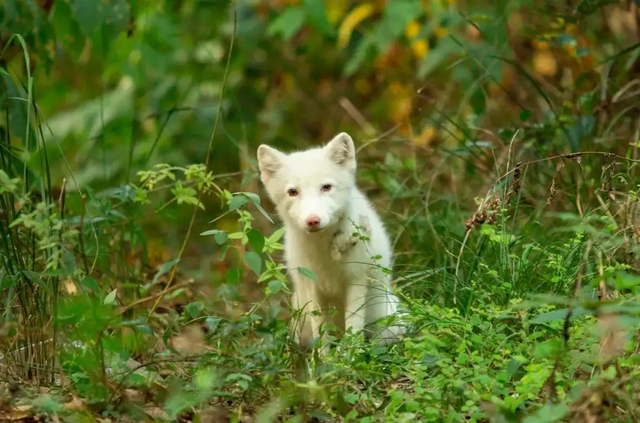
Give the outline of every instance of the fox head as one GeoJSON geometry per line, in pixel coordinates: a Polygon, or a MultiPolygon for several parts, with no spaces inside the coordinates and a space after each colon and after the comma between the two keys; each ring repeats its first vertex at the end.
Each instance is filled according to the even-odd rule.
{"type": "Polygon", "coordinates": [[[269,196],[276,206],[278,213],[284,221],[306,232],[319,232],[338,223],[348,212],[349,197],[355,184],[356,162],[354,142],[348,134],[343,132],[339,134],[323,147],[286,154],[266,145],[260,145],[257,153],[261,178],[269,196]]]}

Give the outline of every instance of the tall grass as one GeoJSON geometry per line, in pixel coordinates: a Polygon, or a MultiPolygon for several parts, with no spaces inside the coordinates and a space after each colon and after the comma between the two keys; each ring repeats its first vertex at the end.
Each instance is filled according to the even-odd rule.
{"type": "Polygon", "coordinates": [[[47,151],[44,145],[42,122],[36,102],[29,53],[23,38],[15,34],[7,45],[19,42],[24,56],[24,69],[14,74],[3,72],[4,135],[0,141],[0,166],[2,214],[0,228],[2,239],[2,289],[7,293],[2,305],[3,324],[5,333],[14,335],[2,339],[2,371],[20,380],[30,380],[49,384],[52,380],[55,366],[56,334],[55,314],[60,281],[60,267],[63,251],[61,243],[64,236],[64,189],[54,198],[47,151]],[[18,143],[12,141],[12,134],[20,136],[19,144],[24,145],[24,150],[14,147],[18,143]],[[17,76],[26,72],[26,81],[17,76]]]}

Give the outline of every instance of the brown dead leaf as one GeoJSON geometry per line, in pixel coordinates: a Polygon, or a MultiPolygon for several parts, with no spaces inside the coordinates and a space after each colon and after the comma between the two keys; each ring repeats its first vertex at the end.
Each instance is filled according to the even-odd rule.
{"type": "Polygon", "coordinates": [[[6,411],[0,413],[0,421],[14,421],[35,420],[32,412],[32,406],[28,404],[19,404],[6,411]]]}
{"type": "Polygon", "coordinates": [[[198,415],[200,422],[205,423],[211,423],[226,422],[230,421],[230,414],[228,410],[220,407],[209,406],[202,410],[198,415]]]}
{"type": "Polygon", "coordinates": [[[482,33],[478,30],[477,26],[473,25],[467,25],[466,30],[465,28],[465,33],[467,40],[471,41],[475,41],[481,38],[482,37],[482,33]]]}
{"type": "Polygon", "coordinates": [[[72,411],[85,411],[87,408],[87,404],[85,400],[80,398],[75,395],[72,394],[72,399],[64,405],[65,409],[72,411]]]}
{"type": "Polygon", "coordinates": [[[169,416],[168,415],[165,411],[158,407],[152,404],[147,404],[144,409],[145,413],[150,417],[154,419],[169,420],[169,416]]]}
{"type": "Polygon", "coordinates": [[[322,100],[326,100],[330,99],[333,91],[333,86],[332,81],[328,78],[323,78],[319,83],[317,89],[317,97],[322,100]]]}
{"type": "Polygon", "coordinates": [[[145,397],[143,393],[135,389],[132,389],[128,388],[124,390],[124,396],[127,400],[128,402],[135,403],[144,403],[145,399],[145,397]]]}
{"type": "Polygon", "coordinates": [[[203,354],[206,350],[206,347],[204,343],[204,334],[199,326],[188,326],[183,333],[172,338],[170,343],[173,348],[179,352],[184,354],[191,355],[203,354]]]}
{"type": "Polygon", "coordinates": [[[77,287],[75,283],[72,279],[69,278],[64,281],[64,287],[66,292],[70,295],[74,295],[78,292],[77,287]]]}
{"type": "Polygon", "coordinates": [[[614,315],[606,314],[601,316],[598,321],[598,325],[600,330],[600,357],[605,363],[616,357],[621,355],[624,351],[626,332],[621,325],[619,317],[614,315]]]}
{"type": "Polygon", "coordinates": [[[564,163],[560,162],[557,166],[555,171],[549,191],[549,195],[547,199],[547,205],[550,205],[557,194],[556,182],[556,178],[557,178],[560,172],[564,167],[564,163]]]}
{"type": "Polygon", "coordinates": [[[574,153],[576,154],[571,154],[564,156],[568,159],[572,160],[582,168],[581,164],[582,160],[582,154],[580,153],[574,153]]]}
{"type": "Polygon", "coordinates": [[[535,52],[532,60],[534,69],[537,74],[544,77],[551,77],[556,75],[558,70],[557,62],[554,56],[550,51],[546,50],[538,51],[535,52]]]}

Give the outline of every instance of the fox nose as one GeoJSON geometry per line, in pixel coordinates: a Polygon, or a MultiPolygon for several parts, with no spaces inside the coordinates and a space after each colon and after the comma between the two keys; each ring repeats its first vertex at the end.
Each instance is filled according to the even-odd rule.
{"type": "Polygon", "coordinates": [[[319,217],[315,215],[311,215],[306,219],[306,223],[307,227],[312,228],[317,228],[320,224],[320,219],[319,217]]]}

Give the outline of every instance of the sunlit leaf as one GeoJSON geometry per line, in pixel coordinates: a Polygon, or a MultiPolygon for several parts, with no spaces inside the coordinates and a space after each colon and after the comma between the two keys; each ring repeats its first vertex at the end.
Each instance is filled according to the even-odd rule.
{"type": "Polygon", "coordinates": [[[374,6],[369,3],[365,3],[359,5],[350,12],[341,23],[338,35],[338,46],[342,48],[347,45],[355,28],[360,23],[373,14],[375,10],[374,6]]]}
{"type": "Polygon", "coordinates": [[[117,288],[113,290],[104,298],[103,304],[107,305],[110,304],[114,303],[116,298],[117,292],[117,288]]]}

